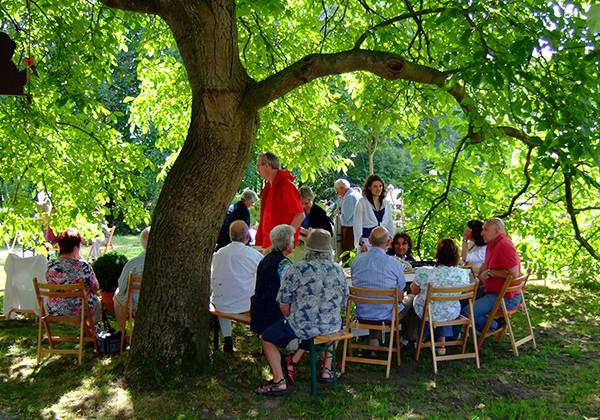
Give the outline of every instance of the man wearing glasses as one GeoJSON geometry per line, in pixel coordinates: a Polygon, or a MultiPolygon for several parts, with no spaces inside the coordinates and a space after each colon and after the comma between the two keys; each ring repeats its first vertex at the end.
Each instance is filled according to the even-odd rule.
{"type": "Polygon", "coordinates": [[[287,224],[293,226],[296,230],[294,238],[297,243],[299,232],[299,227],[305,216],[298,190],[293,183],[295,179],[289,171],[280,169],[280,162],[278,158],[274,153],[267,151],[258,155],[257,162],[257,171],[263,179],[267,181],[261,193],[261,202],[260,219],[256,237],[255,243],[265,249],[269,248],[271,244],[270,239],[270,232],[272,228],[281,224],[287,224]]]}

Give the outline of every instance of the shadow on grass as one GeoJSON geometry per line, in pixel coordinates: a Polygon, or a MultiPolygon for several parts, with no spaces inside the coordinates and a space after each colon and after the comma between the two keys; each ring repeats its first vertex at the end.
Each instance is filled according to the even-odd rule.
{"type": "MultiPolygon", "coordinates": [[[[508,338],[504,338],[499,344],[487,339],[481,350],[481,369],[476,369],[473,360],[440,362],[438,375],[434,375],[430,354],[425,350],[419,362],[414,362],[414,349],[403,350],[401,367],[393,365],[391,378],[385,379],[385,368],[368,365],[349,364],[335,394],[330,385],[319,384],[319,398],[310,397],[310,371],[307,357],[301,361],[296,383],[286,398],[274,399],[255,396],[252,391],[269,377],[268,365],[261,353],[260,341],[245,327],[234,324],[234,355],[215,351],[206,375],[169,387],[149,387],[142,383],[130,383],[123,377],[127,354],[110,358],[98,356],[86,348],[83,365],[79,367],[74,356],[51,356],[36,366],[37,326],[33,318],[14,321],[0,321],[0,378],[3,390],[0,394],[0,407],[19,418],[264,418],[488,418],[573,418],[594,417],[600,412],[599,387],[600,367],[598,345],[600,314],[594,295],[583,291],[533,285],[526,291],[539,350],[533,351],[528,344],[521,347],[519,357],[514,356],[508,338]]],[[[524,323],[517,314],[515,320],[517,335],[525,335],[524,323]]]]}

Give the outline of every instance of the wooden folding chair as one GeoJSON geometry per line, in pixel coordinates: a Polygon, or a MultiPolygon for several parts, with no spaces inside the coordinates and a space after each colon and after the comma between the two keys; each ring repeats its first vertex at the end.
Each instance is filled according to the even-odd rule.
{"type": "Polygon", "coordinates": [[[518,347],[530,341],[531,341],[533,350],[537,349],[532,326],[523,291],[526,285],[532,270],[529,268],[524,276],[513,279],[510,275],[506,278],[505,282],[491,311],[487,314],[488,318],[482,333],[479,334],[478,344],[480,348],[484,339],[490,336],[497,334],[496,343],[500,341],[507,330],[515,356],[519,356],[518,347]],[[512,315],[518,312],[522,312],[526,321],[528,330],[528,335],[516,342],[511,319],[512,315]],[[511,292],[517,292],[521,294],[521,302],[517,307],[507,310],[503,302],[504,295],[511,292]],[[501,316],[505,321],[505,325],[493,331],[488,331],[493,319],[501,316]]]}
{"type": "Polygon", "coordinates": [[[133,332],[133,319],[136,315],[137,309],[133,309],[133,299],[132,295],[133,291],[138,291],[138,296],[141,289],[142,277],[140,276],[134,276],[130,271],[129,275],[126,301],[124,309],[125,315],[126,316],[125,323],[125,330],[123,331],[121,336],[120,351],[123,352],[124,347],[125,339],[129,339],[130,343],[132,338],[133,332]],[[129,334],[127,334],[128,329],[126,324],[129,324],[129,334]]]}
{"type": "Polygon", "coordinates": [[[104,249],[103,256],[107,251],[109,246],[111,248],[111,252],[114,252],[114,248],[112,240],[116,227],[114,226],[110,228],[109,233],[108,239],[104,249]]]}
{"type": "Polygon", "coordinates": [[[427,347],[431,348],[434,369],[434,373],[437,373],[437,361],[453,360],[469,358],[475,358],[477,368],[480,368],[477,338],[475,327],[473,311],[473,306],[477,292],[479,282],[477,281],[469,285],[446,288],[432,286],[431,283],[428,287],[419,335],[416,342],[417,347],[416,349],[415,358],[418,362],[421,349],[427,347]],[[433,302],[444,302],[465,300],[468,299],[469,309],[469,317],[459,315],[456,319],[447,321],[432,321],[432,306],[433,302]],[[436,354],[435,348],[443,345],[434,340],[434,328],[441,326],[453,326],[456,325],[461,325],[465,327],[461,340],[447,341],[442,344],[446,347],[453,346],[462,346],[461,353],[457,354],[439,355],[436,354]],[[465,353],[469,334],[469,328],[473,335],[474,351],[471,353],[465,353]],[[423,335],[427,323],[429,326],[429,342],[424,342],[423,335]]]}
{"type": "MultiPolygon", "coordinates": [[[[112,240],[116,227],[114,226],[109,229],[109,233],[106,244],[104,248],[103,252],[99,251],[99,256],[106,254],[109,246],[111,248],[111,252],[114,252],[114,246],[112,240]]],[[[91,244],[90,242],[88,254],[86,260],[89,261],[91,256],[91,254],[93,247],[92,242],[93,244],[93,239],[91,244]]]]}
{"type": "Polygon", "coordinates": [[[387,379],[390,375],[392,355],[396,351],[397,359],[397,366],[401,364],[400,353],[399,329],[398,310],[398,298],[399,296],[397,286],[393,289],[385,289],[387,290],[352,287],[349,288],[349,296],[346,309],[346,332],[350,333],[352,328],[359,328],[371,330],[377,330],[389,333],[389,344],[386,346],[376,346],[361,344],[353,344],[351,339],[344,341],[343,357],[342,364],[342,372],[345,371],[346,362],[355,362],[379,365],[384,365],[387,367],[386,374],[387,379]],[[351,302],[378,305],[393,305],[391,320],[381,321],[366,321],[351,317],[351,302]],[[386,360],[358,356],[353,354],[354,349],[385,351],[388,353],[386,360]]]}
{"type": "Polygon", "coordinates": [[[82,364],[83,346],[83,342],[93,342],[96,350],[98,353],[98,345],[96,340],[95,329],[92,318],[83,281],[82,279],[76,284],[51,284],[39,283],[36,277],[33,281],[40,311],[38,334],[38,344],[37,363],[39,363],[41,358],[41,353],[78,354],[78,363],[82,364]],[[81,300],[81,310],[79,315],[75,316],[56,316],[48,315],[44,301],[50,298],[75,298],[81,300]],[[79,332],[78,336],[56,336],[51,333],[50,322],[58,322],[79,323],[79,332]],[[55,342],[79,342],[78,349],[59,349],[55,347],[55,342]],[[44,326],[47,336],[49,344],[49,349],[42,349],[42,325],[44,326]],[[86,325],[89,331],[93,332],[91,337],[86,337],[84,333],[86,325]]]}

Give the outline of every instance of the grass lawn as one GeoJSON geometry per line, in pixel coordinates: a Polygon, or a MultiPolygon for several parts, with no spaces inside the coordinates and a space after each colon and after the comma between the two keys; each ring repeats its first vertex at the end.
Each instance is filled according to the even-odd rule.
{"type": "MultiPolygon", "coordinates": [[[[455,418],[468,419],[598,419],[600,414],[600,312],[595,294],[557,284],[547,285],[540,281],[531,283],[526,291],[538,347],[536,352],[527,344],[521,347],[519,357],[514,356],[507,336],[499,344],[486,340],[481,351],[481,369],[476,369],[473,359],[440,363],[438,375],[434,375],[429,350],[423,352],[419,362],[414,362],[414,349],[403,350],[401,367],[393,365],[390,379],[385,379],[385,368],[368,365],[349,364],[335,394],[330,385],[319,384],[319,397],[310,397],[310,371],[307,357],[301,361],[296,383],[285,398],[256,397],[252,390],[269,377],[268,363],[261,353],[260,341],[245,327],[234,323],[234,355],[214,351],[205,375],[185,384],[166,384],[162,389],[129,382],[123,375],[127,353],[113,357],[101,357],[86,349],[82,366],[77,365],[75,356],[52,355],[36,366],[37,324],[32,317],[0,321],[0,417],[7,412],[15,418],[57,418],[80,419],[92,418],[227,419],[235,418],[404,419],[455,418]]],[[[137,237],[115,237],[116,249],[130,258],[140,252],[137,237]]],[[[524,323],[519,315],[515,315],[517,335],[524,336],[524,323]]],[[[4,270],[0,278],[0,295],[4,294],[4,270]]]]}

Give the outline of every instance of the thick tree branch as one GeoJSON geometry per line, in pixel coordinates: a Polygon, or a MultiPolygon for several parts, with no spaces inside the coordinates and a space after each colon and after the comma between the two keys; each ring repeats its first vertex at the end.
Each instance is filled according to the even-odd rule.
{"type": "Polygon", "coordinates": [[[516,138],[531,148],[532,147],[538,147],[542,146],[543,142],[536,142],[531,139],[526,133],[513,127],[500,126],[495,128],[499,130],[504,134],[510,137],[516,138]]]}
{"type": "MultiPolygon", "coordinates": [[[[356,71],[368,71],[382,78],[389,80],[402,79],[427,84],[442,86],[446,78],[444,73],[432,68],[411,62],[399,55],[386,52],[366,50],[350,50],[333,54],[312,54],[305,57],[255,85],[250,86],[244,102],[244,107],[250,110],[257,110],[284,95],[297,87],[310,82],[319,77],[356,71]]],[[[464,89],[453,88],[451,94],[460,96],[464,95],[464,89]]]]}
{"type": "Polygon", "coordinates": [[[593,247],[589,244],[587,240],[581,236],[580,230],[578,224],[576,216],[576,212],[573,205],[572,189],[571,184],[571,180],[568,174],[564,171],[565,189],[565,201],[568,213],[570,217],[572,222],[576,240],[587,250],[589,254],[597,260],[600,260],[600,256],[593,247]]]}

